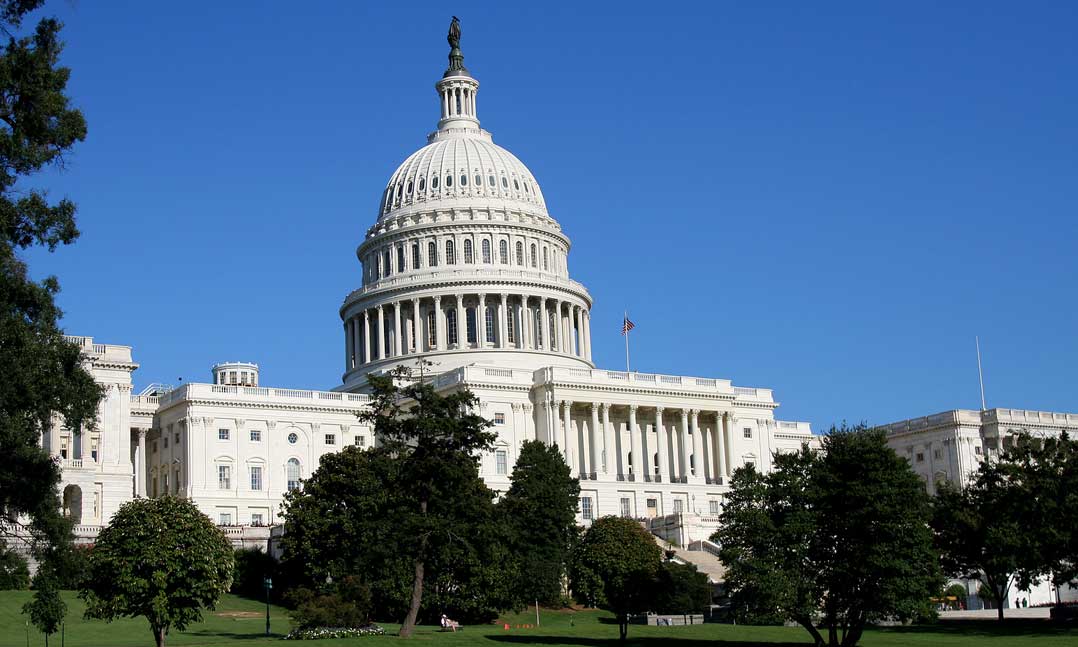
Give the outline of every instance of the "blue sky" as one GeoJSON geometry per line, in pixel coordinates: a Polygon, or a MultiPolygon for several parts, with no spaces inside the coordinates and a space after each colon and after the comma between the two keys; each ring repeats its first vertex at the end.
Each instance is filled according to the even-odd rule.
{"type": "Polygon", "coordinates": [[[783,419],[809,420],[818,430],[842,419],[880,423],[979,403],[973,335],[981,335],[988,405],[1078,412],[1078,87],[1075,3],[666,3],[298,3],[167,3],[51,2],[46,9],[64,19],[71,94],[89,121],[89,138],[68,158],[68,168],[33,180],[79,202],[80,241],[55,253],[27,253],[35,275],[58,274],[67,331],[135,347],[137,383],[209,380],[210,364],[225,360],[257,361],[265,383],[302,389],[337,386],[344,365],[339,303],[361,280],[354,250],[375,215],[384,181],[435,125],[439,109],[433,85],[446,65],[448,13],[462,17],[465,64],[482,83],[478,106],[483,126],[534,170],[551,210],[573,241],[569,270],[593,293],[593,354],[601,367],[624,368],[620,320],[625,307],[633,320],[634,370],[722,377],[741,385],[774,387],[783,419]]]}

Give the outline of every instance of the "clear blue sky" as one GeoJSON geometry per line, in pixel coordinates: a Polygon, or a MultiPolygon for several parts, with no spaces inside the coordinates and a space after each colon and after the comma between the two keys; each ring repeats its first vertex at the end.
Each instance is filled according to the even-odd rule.
{"type": "Polygon", "coordinates": [[[361,280],[354,249],[373,220],[385,180],[435,125],[439,110],[433,86],[446,64],[449,13],[462,17],[465,63],[482,84],[478,109],[483,126],[534,170],[555,216],[573,240],[570,271],[592,291],[595,358],[600,367],[624,368],[621,311],[632,317],[635,370],[721,377],[775,389],[781,418],[811,421],[818,430],[842,419],[880,423],[979,403],[973,335],[981,335],[988,405],[1078,412],[1078,3],[842,3],[454,3],[128,3],[52,1],[47,8],[64,19],[71,94],[88,119],[90,136],[69,159],[69,169],[37,181],[78,202],[82,240],[53,254],[28,254],[35,275],[58,274],[67,331],[135,347],[137,383],[207,380],[214,361],[247,360],[262,364],[264,384],[324,389],[337,385],[344,364],[339,303],[361,280]]]}

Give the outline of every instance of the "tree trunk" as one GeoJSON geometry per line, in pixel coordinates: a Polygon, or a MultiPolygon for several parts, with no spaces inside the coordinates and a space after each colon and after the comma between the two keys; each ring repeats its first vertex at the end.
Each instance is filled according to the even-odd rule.
{"type": "Polygon", "coordinates": [[[999,599],[997,599],[997,618],[999,622],[1004,622],[1004,611],[1002,601],[999,599]]]}
{"type": "Polygon", "coordinates": [[[627,637],[628,622],[628,618],[627,614],[620,614],[618,618],[619,620],[619,640],[624,643],[627,637]]]}
{"type": "MultiPolygon", "coordinates": [[[[425,566],[424,562],[427,543],[427,538],[425,534],[420,538],[418,548],[414,563],[414,574],[412,594],[409,609],[398,635],[405,638],[409,637],[413,634],[422,598],[425,566]]],[[[427,501],[420,501],[420,511],[422,515],[426,515],[427,509],[427,501]]]]}
{"type": "Polygon", "coordinates": [[[158,627],[156,626],[152,626],[152,631],[154,635],[155,643],[157,647],[165,647],[166,628],[163,626],[158,627]]]}
{"type": "Polygon", "coordinates": [[[811,618],[797,618],[796,621],[810,633],[814,641],[814,647],[822,647],[826,644],[823,637],[812,623],[811,618]]]}

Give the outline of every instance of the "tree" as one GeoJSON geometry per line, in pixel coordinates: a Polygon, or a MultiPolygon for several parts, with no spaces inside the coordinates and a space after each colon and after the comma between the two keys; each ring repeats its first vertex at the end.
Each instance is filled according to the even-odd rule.
{"type": "Polygon", "coordinates": [[[662,561],[662,552],[650,533],[633,520],[610,516],[598,519],[588,528],[578,546],[572,561],[571,578],[573,592],[579,600],[614,613],[619,623],[619,636],[622,642],[626,639],[630,615],[647,611],[651,603],[657,577],[662,561]]]}
{"type": "MultiPolygon", "coordinates": [[[[63,168],[65,154],[86,135],[86,122],[79,111],[70,107],[65,91],[70,71],[58,65],[62,44],[58,36],[62,25],[53,18],[40,19],[31,35],[9,38],[0,58],[0,372],[0,447],[4,447],[5,467],[0,473],[0,536],[29,538],[40,562],[49,559],[49,547],[70,543],[70,525],[61,518],[57,486],[60,480],[59,468],[38,441],[59,420],[76,431],[91,427],[102,391],[82,366],[79,347],[65,340],[57,324],[61,314],[53,300],[60,287],[54,276],[34,282],[18,252],[39,244],[52,251],[58,245],[72,243],[79,234],[74,221],[75,204],[65,199],[50,204],[45,190],[19,184],[47,167],[63,168]]],[[[0,2],[0,28],[10,35],[19,29],[25,16],[42,5],[44,0],[7,0],[0,2]]]]}
{"type": "Polygon", "coordinates": [[[261,600],[266,594],[264,582],[267,577],[272,579],[277,572],[278,565],[275,559],[265,551],[257,548],[235,549],[234,556],[234,571],[230,592],[238,595],[261,600]]]}
{"type": "Polygon", "coordinates": [[[664,614],[686,614],[703,613],[712,602],[711,588],[706,575],[698,571],[694,564],[682,564],[671,561],[663,562],[658,574],[652,610],[664,614]]]}
{"type": "Polygon", "coordinates": [[[512,551],[517,561],[520,575],[516,589],[517,597],[524,602],[539,600],[549,604],[558,602],[561,598],[571,543],[577,534],[576,518],[577,504],[580,491],[579,480],[571,476],[570,470],[558,448],[538,441],[527,440],[523,443],[511,476],[510,488],[498,504],[498,508],[512,532],[512,551]]]}
{"type": "Polygon", "coordinates": [[[293,621],[302,629],[335,628],[361,628],[368,625],[371,606],[371,591],[358,577],[349,576],[332,586],[330,591],[318,594],[307,588],[297,588],[289,596],[294,609],[291,614],[293,621]]]}
{"type": "Polygon", "coordinates": [[[15,551],[5,547],[0,542],[0,590],[24,590],[30,587],[30,575],[27,561],[15,551]]]}
{"type": "Polygon", "coordinates": [[[737,609],[759,614],[772,610],[783,618],[798,622],[809,632],[816,644],[849,647],[858,643],[867,622],[882,619],[910,619],[928,612],[930,599],[942,586],[929,528],[930,505],[920,480],[888,446],[882,432],[844,425],[831,430],[818,453],[805,448],[797,454],[776,456],[774,472],[760,476],[748,467],[736,472],[722,527],[712,539],[722,546],[722,559],[728,565],[727,585],[737,609]],[[819,617],[827,639],[815,626],[819,617]]]}
{"type": "Polygon", "coordinates": [[[86,617],[111,621],[117,618],[143,616],[147,618],[157,646],[163,647],[170,628],[185,629],[188,624],[200,620],[202,607],[213,608],[222,595],[228,591],[233,573],[233,549],[223,533],[192,503],[184,499],[167,496],[153,499],[136,499],[121,506],[107,527],[101,531],[89,559],[92,576],[84,582],[80,595],[87,603],[86,617]]]}
{"type": "Polygon", "coordinates": [[[42,571],[36,575],[33,581],[36,592],[35,596],[23,606],[23,612],[29,616],[31,621],[45,636],[45,642],[47,647],[49,636],[57,631],[66,614],[66,605],[62,600],[55,580],[48,571],[42,571]]]}

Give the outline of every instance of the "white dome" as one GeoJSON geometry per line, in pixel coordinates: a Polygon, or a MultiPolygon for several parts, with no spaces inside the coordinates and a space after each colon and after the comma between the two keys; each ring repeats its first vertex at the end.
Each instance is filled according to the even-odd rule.
{"type": "Polygon", "coordinates": [[[379,219],[385,218],[397,210],[430,203],[437,200],[468,198],[490,198],[502,203],[511,202],[515,208],[538,215],[548,216],[539,186],[530,170],[512,153],[493,143],[488,133],[477,128],[461,128],[454,131],[440,130],[430,136],[431,143],[410,155],[392,175],[383,195],[379,219]]]}

